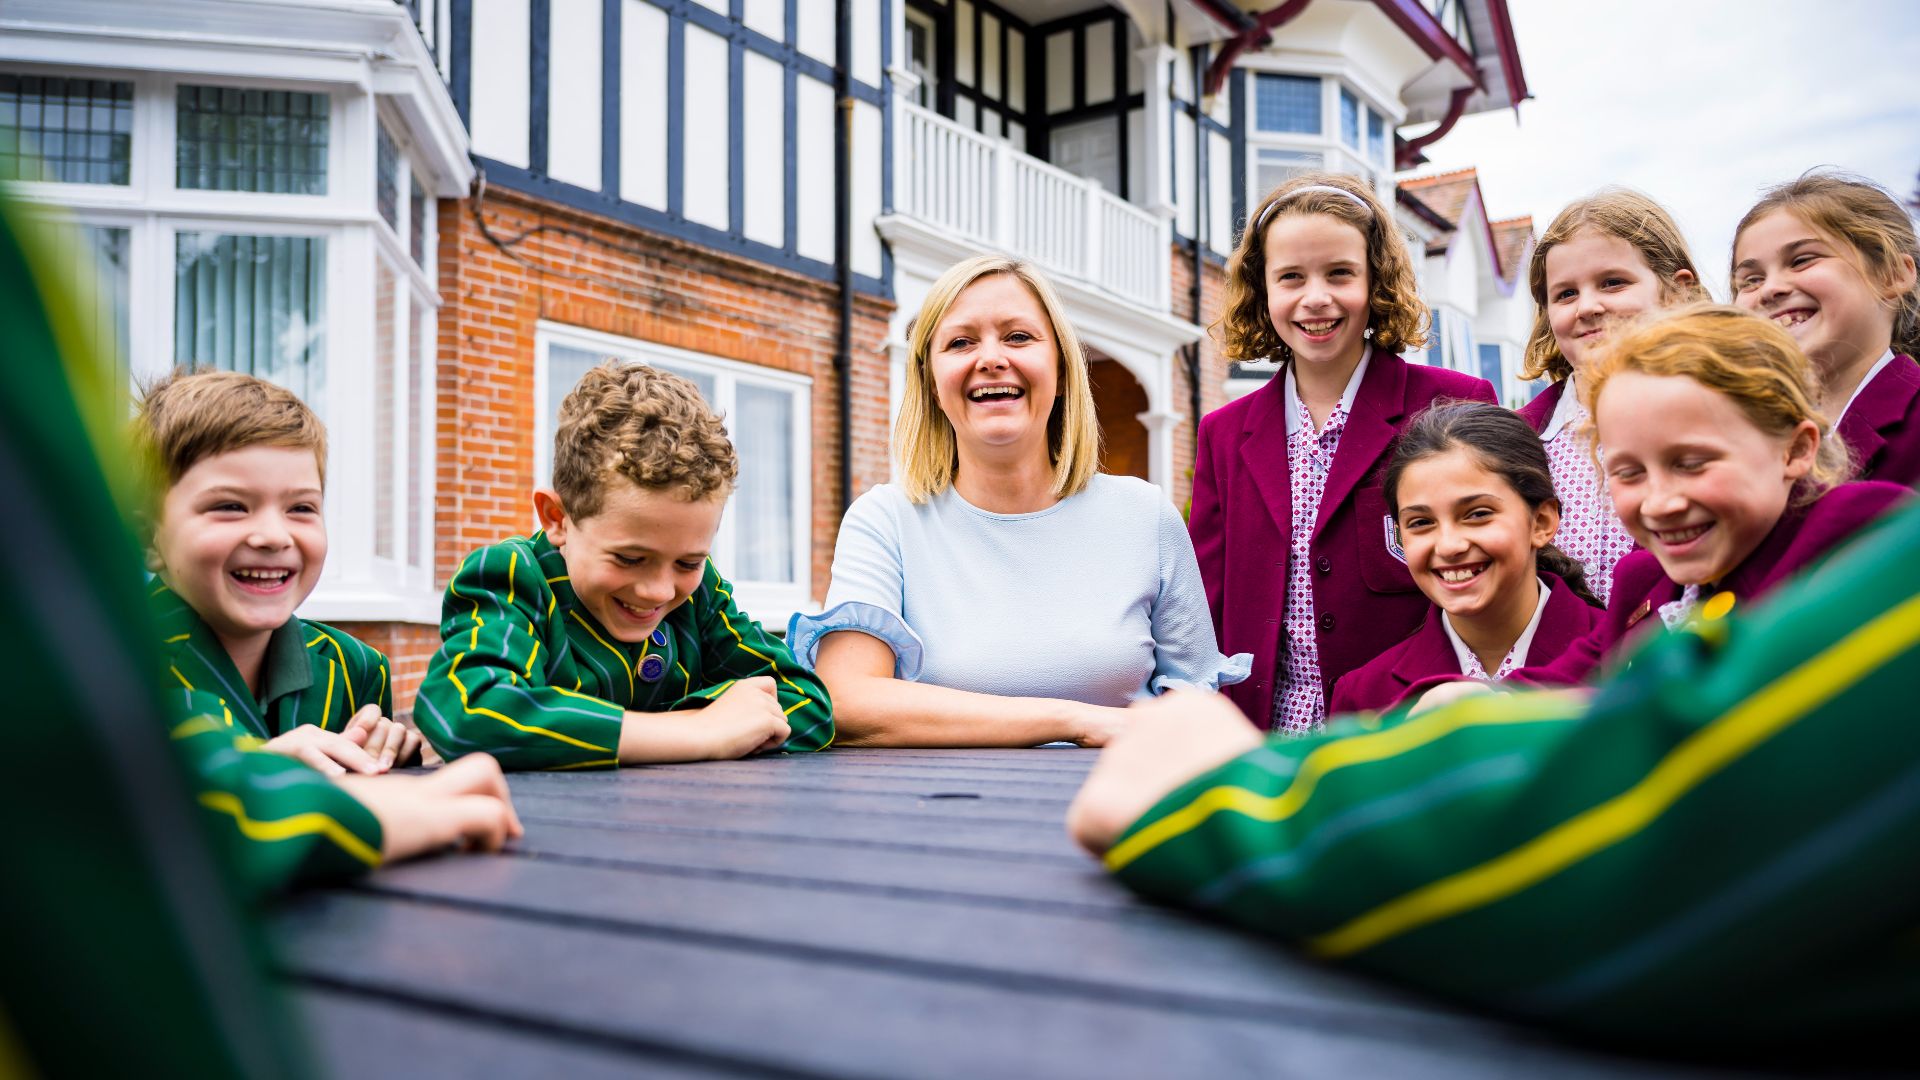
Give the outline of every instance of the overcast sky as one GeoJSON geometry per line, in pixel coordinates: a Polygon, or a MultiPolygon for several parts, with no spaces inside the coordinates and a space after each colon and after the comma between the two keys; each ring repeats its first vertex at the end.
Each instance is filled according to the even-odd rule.
{"type": "Polygon", "coordinates": [[[1509,0],[1521,61],[1533,98],[1514,110],[1470,116],[1426,152],[1431,161],[1416,174],[1477,165],[1488,211],[1496,219],[1532,213],[1537,233],[1566,202],[1612,182],[1651,194],[1674,213],[1715,296],[1724,299],[1732,229],[1763,188],[1817,165],[1835,165],[1869,177],[1909,199],[1920,181],[1920,0],[1614,0],[1588,4],[1569,0],[1509,0]]]}

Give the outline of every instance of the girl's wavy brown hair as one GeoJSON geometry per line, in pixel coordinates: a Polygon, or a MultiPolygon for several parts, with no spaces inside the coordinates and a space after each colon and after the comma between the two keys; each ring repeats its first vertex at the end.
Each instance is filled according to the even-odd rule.
{"type": "MultiPolygon", "coordinates": [[[[1848,449],[1818,407],[1818,382],[1811,364],[1793,338],[1773,321],[1732,306],[1702,303],[1674,309],[1648,318],[1607,342],[1592,371],[1582,373],[1581,388],[1589,413],[1597,416],[1599,403],[1611,378],[1627,371],[1666,377],[1684,376],[1731,400],[1755,427],[1777,437],[1787,436],[1804,421],[1812,421],[1821,432],[1813,467],[1796,488],[1794,503],[1803,505],[1853,476],[1854,469],[1848,449]]],[[[1594,445],[1599,445],[1597,433],[1590,431],[1594,445]]]]}
{"type": "Polygon", "coordinates": [[[1548,252],[1589,228],[1626,242],[1637,251],[1660,283],[1662,306],[1709,300],[1680,229],[1669,213],[1651,198],[1630,189],[1608,188],[1570,204],[1557,215],[1536,244],[1529,263],[1528,283],[1537,314],[1524,353],[1519,378],[1531,381],[1545,376],[1558,383],[1572,374],[1571,365],[1562,352],[1549,322],[1546,263],[1548,252]],[[1678,279],[1682,270],[1692,276],[1690,281],[1678,279]]]}
{"type": "MultiPolygon", "coordinates": [[[[1920,263],[1920,242],[1913,220],[1894,197],[1867,179],[1828,171],[1808,173],[1770,189],[1741,219],[1733,236],[1736,250],[1740,235],[1759,219],[1775,211],[1785,211],[1852,250],[1856,266],[1873,288],[1887,289],[1920,263]]],[[[1874,298],[1893,309],[1892,348],[1895,353],[1920,357],[1920,274],[1910,278],[1906,288],[1891,298],[1874,298]]],[[[1732,274],[1731,287],[1736,294],[1742,290],[1737,274],[1732,274]]]]}
{"type": "Polygon", "coordinates": [[[1323,213],[1357,229],[1366,239],[1371,341],[1378,348],[1396,353],[1426,345],[1429,310],[1419,297],[1412,258],[1392,215],[1363,180],[1344,174],[1310,171],[1281,184],[1255,207],[1250,222],[1228,262],[1224,311],[1212,327],[1228,360],[1255,361],[1275,357],[1290,362],[1292,355],[1275,328],[1268,313],[1264,235],[1282,217],[1323,213]],[[1300,190],[1317,186],[1336,187],[1353,195],[1360,203],[1329,192],[1300,190]]]}

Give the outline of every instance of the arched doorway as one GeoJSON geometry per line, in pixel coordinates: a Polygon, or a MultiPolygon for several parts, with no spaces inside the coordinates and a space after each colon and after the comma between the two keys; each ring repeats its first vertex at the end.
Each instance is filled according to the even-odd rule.
{"type": "Polygon", "coordinates": [[[1090,348],[1088,354],[1091,389],[1102,434],[1101,472],[1150,479],[1148,430],[1138,417],[1151,409],[1145,388],[1124,365],[1090,348]]]}

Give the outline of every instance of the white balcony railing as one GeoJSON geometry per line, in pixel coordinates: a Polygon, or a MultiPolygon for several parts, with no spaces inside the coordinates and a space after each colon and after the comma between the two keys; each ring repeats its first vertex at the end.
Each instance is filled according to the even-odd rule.
{"type": "Polygon", "coordinates": [[[898,212],[919,218],[980,245],[1028,259],[1053,273],[1077,278],[1159,313],[1168,310],[1170,283],[1170,223],[1105,191],[1098,183],[1086,180],[1016,150],[1009,143],[976,133],[921,107],[898,101],[903,117],[895,193],[898,212]]]}

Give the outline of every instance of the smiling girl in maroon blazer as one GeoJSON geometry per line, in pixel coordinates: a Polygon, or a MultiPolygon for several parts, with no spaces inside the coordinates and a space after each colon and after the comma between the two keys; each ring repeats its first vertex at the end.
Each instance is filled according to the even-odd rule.
{"type": "Polygon", "coordinates": [[[1748,605],[1812,564],[1913,493],[1900,485],[1874,481],[1843,482],[1853,469],[1845,443],[1834,437],[1817,407],[1815,374],[1794,341],[1777,325],[1732,307],[1700,305],[1668,313],[1623,335],[1600,362],[1587,388],[1614,510],[1642,548],[1617,564],[1613,597],[1595,630],[1550,664],[1516,670],[1510,682],[1555,685],[1581,683],[1598,664],[1644,633],[1723,617],[1737,605],[1748,605]]]}
{"type": "Polygon", "coordinates": [[[1220,645],[1227,653],[1252,652],[1252,677],[1225,692],[1258,725],[1301,734],[1322,726],[1331,683],[1415,628],[1427,608],[1393,542],[1393,522],[1375,476],[1394,437],[1407,420],[1441,396],[1495,401],[1490,383],[1461,373],[1406,364],[1397,350],[1424,344],[1427,309],[1417,296],[1413,266],[1397,224],[1366,183],[1343,174],[1309,173],[1284,183],[1259,204],[1229,263],[1220,338],[1231,360],[1281,359],[1285,367],[1267,386],[1206,416],[1199,426],[1190,527],[1220,645]]]}
{"type": "Polygon", "coordinates": [[[1913,357],[1920,352],[1920,244],[1912,218],[1891,196],[1870,182],[1829,173],[1814,173],[1770,190],[1741,220],[1734,238],[1732,282],[1735,305],[1760,313],[1787,329],[1812,361],[1820,381],[1820,409],[1836,419],[1837,432],[1854,453],[1859,477],[1920,487],[1920,366],[1913,357]]]}
{"type": "Polygon", "coordinates": [[[1561,519],[1546,452],[1533,430],[1514,412],[1481,402],[1442,403],[1420,414],[1397,439],[1382,485],[1414,582],[1433,604],[1420,628],[1403,641],[1335,683],[1330,713],[1386,710],[1399,702],[1412,687],[1433,676],[1460,676],[1498,683],[1518,667],[1549,662],[1588,633],[1603,614],[1585,584],[1582,566],[1552,544],[1561,519]]]}
{"type": "Polygon", "coordinates": [[[1610,594],[1614,565],[1635,546],[1616,516],[1596,469],[1586,413],[1578,388],[1584,370],[1594,362],[1611,331],[1623,322],[1658,308],[1707,299],[1678,225],[1660,205],[1638,191],[1607,189],[1568,205],[1553,220],[1534,248],[1527,277],[1536,312],[1520,375],[1524,379],[1550,377],[1551,385],[1520,411],[1545,445],[1562,514],[1556,545],[1583,565],[1592,593],[1605,604],[1610,594]]]}

